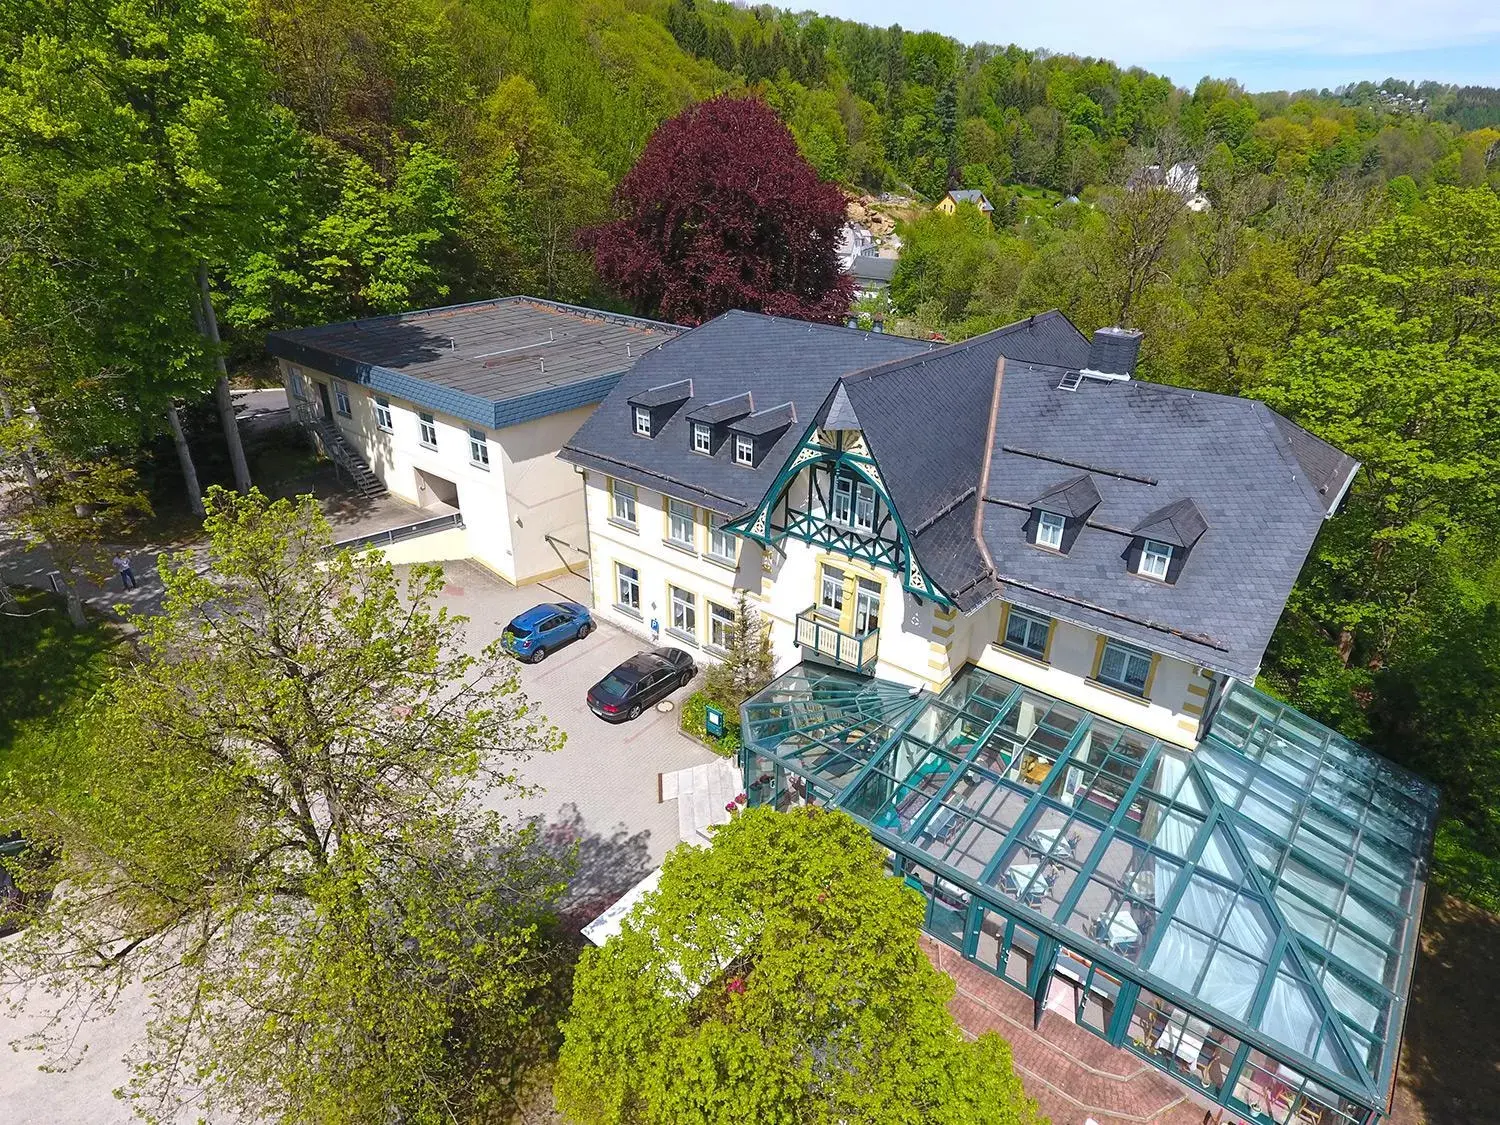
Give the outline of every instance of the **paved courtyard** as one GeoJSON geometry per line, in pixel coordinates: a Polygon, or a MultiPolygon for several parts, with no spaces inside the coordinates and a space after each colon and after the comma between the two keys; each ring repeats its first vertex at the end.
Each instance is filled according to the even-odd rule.
{"type": "MultiPolygon", "coordinates": [[[[594,716],[586,704],[586,690],[611,668],[649,644],[602,621],[590,636],[549,655],[542,663],[522,666],[521,679],[524,692],[567,737],[562,750],[532,757],[521,769],[522,778],[542,791],[511,804],[522,815],[543,817],[556,832],[575,834],[581,853],[569,910],[584,912],[594,902],[601,909],[657,865],[679,840],[677,804],[658,801],[659,774],[714,760],[714,754],[680,734],[677,712],[648,711],[635,721],[612,726],[594,716]]],[[[539,584],[513,588],[475,563],[444,563],[448,585],[442,602],[469,616],[468,643],[474,650],[497,639],[510,618],[540,601],[572,600],[588,604],[588,587],[583,578],[567,575],[539,584]]],[[[678,706],[692,692],[690,687],[668,697],[678,706]]]]}
{"type": "MultiPolygon", "coordinates": [[[[558,845],[578,844],[578,873],[564,905],[569,919],[590,919],[658,864],[679,839],[676,802],[659,802],[658,774],[714,760],[714,754],[679,733],[676,713],[647,712],[634,722],[610,726],[588,711],[584,695],[590,685],[618,663],[648,644],[603,622],[592,635],[553,654],[540,664],[521,667],[521,681],[528,698],[568,737],[562,750],[533,757],[520,768],[521,778],[539,791],[507,805],[519,817],[542,817],[558,845]]],[[[0,1123],[7,1125],[123,1125],[134,1120],[125,1104],[111,1095],[129,1077],[122,1056],[141,1035],[150,1008],[142,989],[131,989],[115,1014],[85,1026],[80,1042],[88,1044],[76,1068],[57,1074],[37,1069],[38,1055],[7,1052],[0,1070],[0,1123]]],[[[473,652],[498,638],[509,619],[539,601],[572,600],[588,603],[587,585],[581,577],[567,576],[538,585],[513,588],[474,563],[445,563],[444,606],[469,617],[466,646],[473,652]]],[[[39,1002],[18,1014],[0,1009],[1,1043],[43,1026],[50,1012],[39,1002]]],[[[691,689],[682,689],[669,697],[679,706],[691,689]]],[[[179,1116],[184,1123],[197,1119],[190,1111],[179,1116]]]]}

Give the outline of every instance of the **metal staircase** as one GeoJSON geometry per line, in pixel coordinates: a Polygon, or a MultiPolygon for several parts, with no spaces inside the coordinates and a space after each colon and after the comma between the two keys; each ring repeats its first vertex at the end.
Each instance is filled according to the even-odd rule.
{"type": "Polygon", "coordinates": [[[313,432],[326,455],[349,476],[357,493],[368,500],[387,495],[386,486],[372,471],[360,454],[348,443],[335,425],[320,415],[310,402],[297,402],[295,413],[298,421],[313,432]]]}

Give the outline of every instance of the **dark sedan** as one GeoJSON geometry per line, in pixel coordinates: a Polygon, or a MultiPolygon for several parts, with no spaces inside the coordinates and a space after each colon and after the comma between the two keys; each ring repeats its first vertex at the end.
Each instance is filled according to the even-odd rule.
{"type": "Polygon", "coordinates": [[[678,648],[665,648],[641,652],[620,664],[588,691],[587,699],[590,709],[602,719],[612,722],[634,720],[644,711],[692,680],[697,670],[690,654],[678,648]]]}

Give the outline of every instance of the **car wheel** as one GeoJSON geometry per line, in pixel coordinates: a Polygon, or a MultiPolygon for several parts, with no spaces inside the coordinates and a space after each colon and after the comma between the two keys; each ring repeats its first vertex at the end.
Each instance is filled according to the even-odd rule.
{"type": "Polygon", "coordinates": [[[690,670],[683,673],[680,682],[680,687],[688,687],[696,671],[690,670]]]}
{"type": "Polygon", "coordinates": [[[531,660],[532,663],[539,663],[546,657],[547,652],[544,646],[538,646],[533,652],[531,660]]]}
{"type": "Polygon", "coordinates": [[[632,721],[638,718],[641,713],[641,706],[637,704],[632,706],[627,714],[627,719],[632,721]]]}
{"type": "Polygon", "coordinates": [[[586,622],[580,626],[577,635],[578,639],[581,640],[587,637],[592,630],[592,625],[586,622]]]}

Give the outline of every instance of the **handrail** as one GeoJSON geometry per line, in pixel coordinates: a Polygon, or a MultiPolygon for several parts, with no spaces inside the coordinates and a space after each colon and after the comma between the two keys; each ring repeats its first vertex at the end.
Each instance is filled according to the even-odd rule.
{"type": "Polygon", "coordinates": [[[864,635],[850,634],[827,623],[817,612],[817,606],[812,606],[795,616],[795,644],[839,665],[864,673],[875,663],[878,649],[878,628],[864,635]]]}
{"type": "Polygon", "coordinates": [[[454,512],[405,525],[336,542],[332,545],[334,549],[352,549],[369,546],[388,545],[423,535],[453,528],[461,529],[465,527],[461,512],[454,512]]]}

